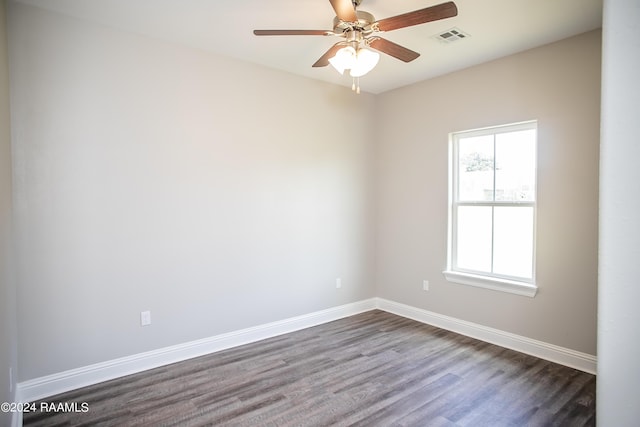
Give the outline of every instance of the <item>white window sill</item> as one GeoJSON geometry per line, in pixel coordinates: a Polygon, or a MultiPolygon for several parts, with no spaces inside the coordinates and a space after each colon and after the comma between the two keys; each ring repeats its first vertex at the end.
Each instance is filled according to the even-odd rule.
{"type": "Polygon", "coordinates": [[[443,271],[443,274],[448,281],[456,283],[478,287],[520,295],[530,297],[534,297],[537,292],[537,287],[533,284],[503,279],[487,277],[453,271],[443,271]]]}

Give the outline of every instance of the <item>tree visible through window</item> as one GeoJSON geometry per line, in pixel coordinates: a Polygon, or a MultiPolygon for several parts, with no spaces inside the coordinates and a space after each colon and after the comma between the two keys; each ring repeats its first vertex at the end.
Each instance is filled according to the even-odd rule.
{"type": "Polygon", "coordinates": [[[518,124],[451,134],[451,190],[449,256],[449,271],[481,276],[486,278],[534,284],[535,215],[536,199],[536,151],[537,129],[536,121],[518,124]]]}

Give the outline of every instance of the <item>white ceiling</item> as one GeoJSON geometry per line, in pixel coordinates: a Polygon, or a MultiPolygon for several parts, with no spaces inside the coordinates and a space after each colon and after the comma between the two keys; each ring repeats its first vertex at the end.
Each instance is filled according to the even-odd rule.
{"type": "MultiPolygon", "coordinates": [[[[334,13],[328,0],[79,0],[15,0],[25,3],[129,31],[205,50],[307,77],[350,87],[351,77],[339,75],[332,67],[312,68],[312,64],[339,39],[334,37],[314,36],[287,36],[257,37],[252,34],[252,29],[306,29],[331,30],[334,13]]],[[[456,17],[380,34],[385,38],[420,53],[420,57],[413,62],[405,63],[383,54],[376,68],[361,79],[362,91],[379,93],[599,28],[602,20],[602,0],[455,0],[459,11],[456,17]],[[448,44],[435,40],[432,36],[456,26],[472,37],[448,44]]],[[[372,13],[377,20],[442,3],[446,0],[363,0],[359,9],[372,13]]]]}

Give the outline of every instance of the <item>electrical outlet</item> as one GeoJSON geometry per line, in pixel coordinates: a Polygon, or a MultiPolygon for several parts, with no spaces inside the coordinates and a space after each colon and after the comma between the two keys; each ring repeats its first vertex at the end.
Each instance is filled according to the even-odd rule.
{"type": "Polygon", "coordinates": [[[429,289],[429,281],[427,280],[423,280],[423,289],[424,291],[428,291],[429,289]]]}
{"type": "Polygon", "coordinates": [[[336,289],[340,289],[342,285],[341,278],[337,278],[336,281],[336,289]]]}
{"type": "Polygon", "coordinates": [[[150,311],[144,311],[140,313],[140,320],[141,326],[146,326],[151,324],[151,315],[150,311]]]}

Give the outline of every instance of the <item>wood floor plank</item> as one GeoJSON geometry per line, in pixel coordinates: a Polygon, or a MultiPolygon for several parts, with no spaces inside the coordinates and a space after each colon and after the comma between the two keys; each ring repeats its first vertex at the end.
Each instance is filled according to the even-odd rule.
{"type": "Polygon", "coordinates": [[[527,355],[377,310],[333,322],[110,381],[49,398],[45,402],[88,402],[88,413],[24,413],[24,426],[401,426],[436,426],[449,427],[472,426],[595,426],[595,376],[527,355]]]}

